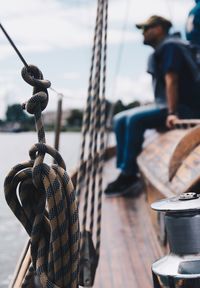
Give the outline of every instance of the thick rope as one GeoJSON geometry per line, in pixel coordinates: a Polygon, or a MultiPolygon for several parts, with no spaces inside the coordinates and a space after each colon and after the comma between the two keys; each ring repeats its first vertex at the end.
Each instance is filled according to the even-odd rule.
{"type": "Polygon", "coordinates": [[[78,288],[79,250],[79,229],[77,205],[73,186],[69,177],[66,172],[65,164],[61,156],[56,150],[45,144],[45,136],[41,113],[45,108],[48,102],[48,96],[47,89],[50,85],[50,82],[43,80],[42,74],[38,68],[34,66],[29,66],[29,69],[23,67],[22,76],[28,83],[34,87],[33,91],[34,95],[24,106],[28,112],[35,115],[36,125],[39,143],[36,144],[29,150],[30,160],[25,163],[17,165],[12,169],[6,178],[4,183],[5,195],[8,204],[14,213],[26,230],[30,237],[31,253],[32,264],[26,277],[22,287],[34,287],[35,278],[43,288],[57,288],[61,287],[74,288],[78,288]],[[57,164],[49,166],[43,162],[46,154],[51,155],[57,164]]]}
{"type": "Polygon", "coordinates": [[[100,81],[101,63],[101,59],[102,53],[101,55],[102,43],[103,21],[103,8],[104,8],[102,0],[100,0],[99,5],[99,14],[97,34],[97,41],[96,62],[95,73],[92,93],[93,93],[91,101],[90,125],[89,128],[89,146],[88,144],[89,150],[88,148],[89,153],[87,162],[86,167],[86,187],[84,201],[83,216],[82,227],[82,231],[85,231],[86,229],[87,212],[88,206],[88,199],[90,183],[91,182],[92,187],[93,191],[94,189],[95,184],[94,184],[96,172],[95,170],[92,174],[92,178],[91,175],[91,171],[95,169],[96,170],[96,166],[95,168],[93,164],[95,155],[93,153],[98,150],[97,149],[97,137],[95,134],[96,123],[98,123],[98,117],[97,113],[99,98],[100,81]]]}
{"type": "Polygon", "coordinates": [[[107,34],[108,12],[108,0],[105,0],[104,24],[104,48],[103,53],[104,51],[103,60],[103,69],[102,90],[102,99],[100,107],[101,108],[100,115],[100,139],[99,160],[99,165],[98,170],[99,180],[98,184],[99,190],[98,188],[97,204],[98,202],[97,211],[97,221],[96,240],[96,252],[98,256],[100,254],[101,228],[101,218],[102,204],[102,200],[103,186],[102,188],[103,180],[103,168],[105,152],[105,148],[106,122],[106,100],[105,96],[106,88],[106,74],[107,52],[107,34]]]}
{"type": "Polygon", "coordinates": [[[94,276],[99,256],[100,245],[101,223],[102,193],[102,179],[105,144],[105,114],[106,110],[105,93],[106,73],[107,31],[108,5],[108,0],[98,0],[98,4],[97,11],[92,59],[89,81],[87,104],[84,114],[82,132],[82,142],[80,162],[80,167],[77,179],[77,184],[76,188],[78,198],[80,198],[81,190],[84,187],[83,204],[82,223],[81,260],[81,285],[88,286],[92,286],[93,282],[92,278],[94,276]],[[94,246],[92,236],[93,238],[94,222],[96,225],[96,243],[94,246]],[[84,272],[87,260],[90,262],[91,266],[88,271],[84,272]],[[86,164],[84,165],[86,154],[88,154],[86,164]],[[84,179],[85,186],[83,187],[83,181],[84,179]],[[86,277],[86,273],[91,276],[86,277]],[[88,210],[89,206],[90,208],[90,213],[88,210]],[[102,63],[103,65],[103,72],[102,69],[102,63]],[[90,206],[89,205],[89,198],[90,200],[90,206]],[[100,88],[102,83],[102,89],[100,88]],[[88,145],[86,148],[86,142],[88,145]]]}
{"type": "Polygon", "coordinates": [[[90,123],[91,101],[92,102],[91,96],[92,86],[94,65],[95,55],[96,46],[97,32],[98,25],[99,11],[99,5],[97,5],[97,11],[95,28],[93,44],[92,53],[89,82],[88,91],[88,95],[86,104],[86,108],[83,115],[82,135],[81,151],[79,167],[78,171],[76,187],[77,199],[79,200],[81,189],[81,184],[83,180],[84,176],[84,163],[85,157],[86,141],[86,137],[90,123]]]}

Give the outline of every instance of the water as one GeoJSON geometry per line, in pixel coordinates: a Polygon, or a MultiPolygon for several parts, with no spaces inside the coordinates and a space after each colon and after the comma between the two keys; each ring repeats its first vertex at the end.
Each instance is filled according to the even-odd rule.
{"type": "MultiPolygon", "coordinates": [[[[27,240],[27,235],[22,226],[11,212],[4,198],[3,185],[5,177],[12,167],[17,164],[29,160],[29,156],[28,151],[33,144],[37,142],[37,138],[36,133],[32,132],[20,133],[19,134],[5,133],[0,133],[0,185],[1,189],[0,198],[0,288],[7,288],[22,250],[27,240]]],[[[60,141],[60,152],[64,159],[68,170],[69,170],[76,166],[78,162],[81,137],[80,133],[71,133],[62,133],[60,141]]],[[[47,143],[52,146],[54,142],[54,134],[50,131],[46,136],[47,143]]],[[[47,162],[52,162],[49,158],[47,162]]]]}

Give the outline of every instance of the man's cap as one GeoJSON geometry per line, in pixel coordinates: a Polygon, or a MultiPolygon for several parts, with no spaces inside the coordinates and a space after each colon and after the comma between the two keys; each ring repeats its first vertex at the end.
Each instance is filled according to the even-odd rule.
{"type": "Polygon", "coordinates": [[[154,15],[152,16],[145,21],[146,22],[136,24],[136,27],[139,29],[144,29],[145,27],[161,25],[163,27],[168,31],[172,26],[172,23],[167,19],[161,16],[154,15]]]}

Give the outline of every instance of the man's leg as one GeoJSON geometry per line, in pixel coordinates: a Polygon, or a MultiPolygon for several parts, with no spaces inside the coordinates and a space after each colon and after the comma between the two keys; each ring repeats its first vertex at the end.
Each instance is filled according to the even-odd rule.
{"type": "Polygon", "coordinates": [[[146,129],[155,128],[159,127],[164,126],[166,117],[166,109],[161,109],[156,107],[154,104],[150,106],[143,106],[128,110],[125,114],[121,114],[121,117],[115,119],[115,128],[119,128],[115,131],[116,135],[117,139],[117,145],[120,144],[119,150],[122,156],[123,155],[117,163],[122,172],[116,180],[109,184],[104,193],[108,196],[114,196],[125,194],[128,188],[132,185],[137,181],[137,175],[138,169],[136,159],[141,150],[142,145],[143,141],[143,134],[146,129]],[[123,119],[123,139],[120,139],[120,133],[116,133],[120,131],[118,124],[118,119],[123,119]]]}
{"type": "Polygon", "coordinates": [[[126,135],[124,149],[124,161],[121,167],[122,171],[128,175],[136,176],[138,169],[136,159],[141,151],[144,138],[144,133],[146,129],[150,129],[157,128],[165,126],[165,121],[167,114],[167,109],[160,109],[154,105],[149,106],[145,106],[139,107],[134,110],[127,116],[126,121],[126,135]]]}
{"type": "Polygon", "coordinates": [[[115,134],[117,146],[116,144],[116,155],[117,161],[116,163],[118,168],[119,168],[123,165],[124,159],[124,147],[125,143],[126,127],[126,123],[127,111],[124,111],[119,113],[114,117],[114,121],[113,127],[115,134]]]}

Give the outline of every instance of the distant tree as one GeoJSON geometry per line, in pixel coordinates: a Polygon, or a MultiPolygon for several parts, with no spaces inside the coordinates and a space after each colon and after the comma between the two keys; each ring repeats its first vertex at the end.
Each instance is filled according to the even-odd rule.
{"type": "Polygon", "coordinates": [[[25,121],[29,118],[27,114],[25,113],[20,104],[15,104],[11,105],[7,107],[6,116],[6,121],[9,122],[21,122],[25,121]]]}
{"type": "Polygon", "coordinates": [[[114,105],[114,110],[113,115],[114,115],[126,109],[125,108],[125,107],[122,101],[120,100],[118,100],[114,105]]]}
{"type": "Polygon", "coordinates": [[[71,126],[80,126],[82,125],[82,121],[83,113],[81,110],[77,109],[72,109],[70,115],[67,119],[67,124],[71,126]]]}
{"type": "Polygon", "coordinates": [[[140,106],[142,104],[138,101],[135,101],[128,104],[129,105],[124,105],[122,101],[120,100],[119,100],[114,103],[107,102],[107,108],[106,106],[107,114],[107,127],[108,129],[112,129],[113,128],[112,125],[113,124],[112,119],[114,115],[120,112],[133,108],[140,106]]]}
{"type": "Polygon", "coordinates": [[[135,102],[132,102],[125,106],[126,111],[128,109],[129,109],[137,107],[141,105],[142,104],[138,101],[133,101],[135,102]]]}
{"type": "Polygon", "coordinates": [[[122,101],[120,100],[119,100],[113,104],[114,106],[114,110],[113,115],[114,115],[125,110],[140,106],[141,105],[139,101],[134,101],[128,104],[129,105],[124,105],[122,101]]]}

